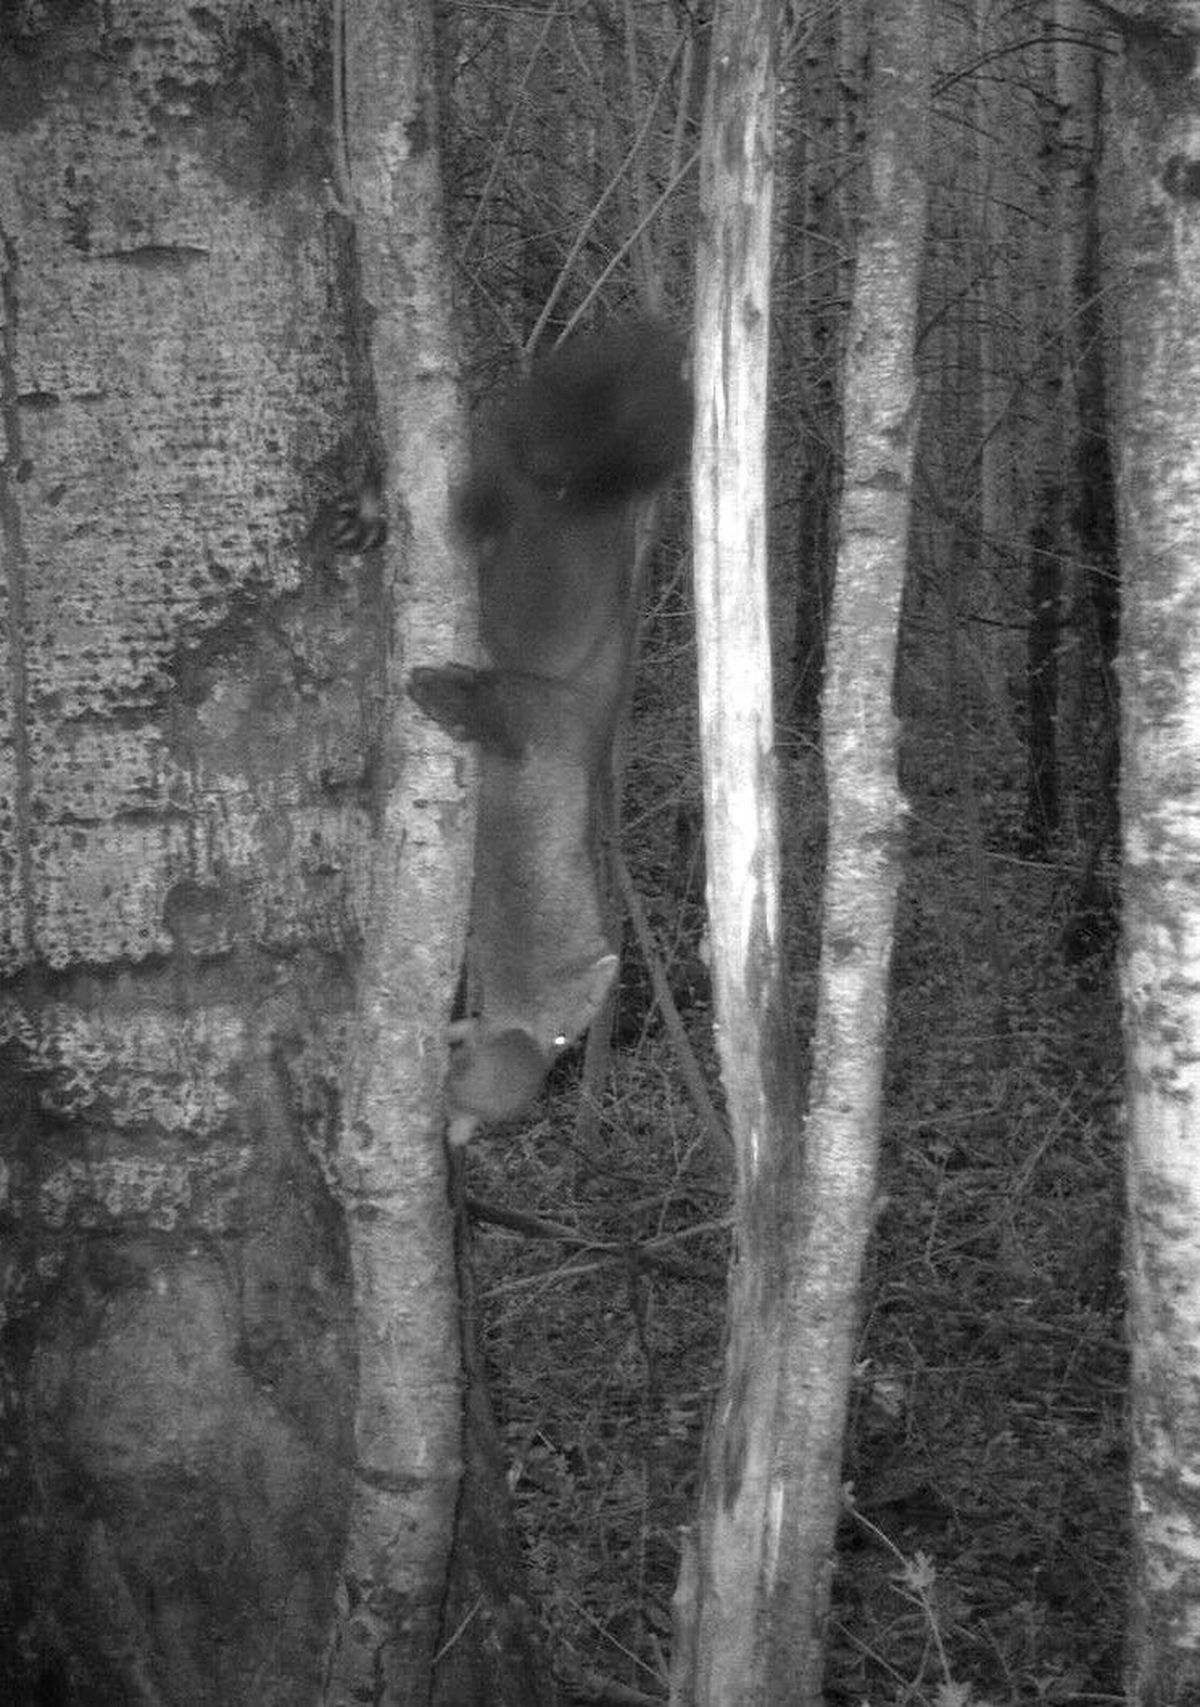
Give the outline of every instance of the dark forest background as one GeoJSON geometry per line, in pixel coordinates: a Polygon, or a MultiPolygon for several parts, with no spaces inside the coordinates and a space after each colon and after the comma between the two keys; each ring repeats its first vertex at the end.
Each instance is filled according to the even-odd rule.
{"type": "MultiPolygon", "coordinates": [[[[1120,1261],[1119,1038],[1115,973],[1117,577],[1099,272],[1105,223],[1098,168],[1105,66],[1115,46],[1086,8],[935,7],[934,134],[917,352],[921,415],[914,519],[895,695],[909,823],[893,979],[880,1214],[864,1296],[830,1643],[829,1700],[929,1699],[956,1683],[993,1700],[1102,1700],[1117,1690],[1126,1545],[1120,1261]]],[[[641,916],[627,923],[612,1048],[563,1062],[540,1117],[474,1146],[468,1160],[487,1347],[537,1599],[579,1678],[601,1674],[653,1695],[669,1639],[679,1531],[695,1505],[698,1446],[716,1370],[727,1250],[728,1160],[692,1096],[677,1024],[715,1087],[704,949],[704,877],[685,499],[674,499],[656,561],[624,761],[624,851],[641,916]]],[[[684,7],[594,5],[521,13],[445,10],[446,172],[476,393],[485,397],[521,348],[612,312],[651,306],[687,324],[705,38],[684,7]]],[[[823,837],[818,705],[839,506],[842,382],[860,206],[868,5],[804,8],[782,52],[770,419],[774,668],[785,814],[787,919],[796,1008],[805,1037],[812,1029],[823,837]]]]}

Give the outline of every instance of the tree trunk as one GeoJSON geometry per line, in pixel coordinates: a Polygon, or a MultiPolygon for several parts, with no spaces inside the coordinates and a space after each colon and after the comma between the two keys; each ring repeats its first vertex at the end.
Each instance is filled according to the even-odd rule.
{"type": "Polygon", "coordinates": [[[774,739],[766,553],[766,398],[778,13],[773,0],[716,6],[702,149],[701,238],[697,264],[696,403],[693,511],[708,898],[719,1049],[735,1155],[735,1243],[740,1258],[732,1274],[724,1374],[709,1428],[697,1529],[686,1537],[676,1604],[671,1700],[675,1707],[760,1700],[762,1655],[754,1636],[762,1602],[761,1563],[772,1541],[769,1517],[771,1430],[778,1380],[782,1298],[772,1285],[788,1157],[795,1144],[798,1104],[782,962],[777,801],[771,778],[774,739]]]}
{"type": "MultiPolygon", "coordinates": [[[[430,1653],[453,1512],[460,1424],[453,1274],[436,1101],[444,1001],[460,946],[468,824],[461,824],[458,884],[445,878],[444,825],[461,813],[460,756],[401,745],[389,716],[409,650],[398,564],[386,580],[375,553],[344,569],[327,556],[339,494],[372,484],[382,466],[352,225],[331,207],[329,8],[292,0],[259,8],[163,6],[138,39],[101,8],[35,9],[0,26],[10,68],[0,190],[4,234],[3,485],[5,846],[0,860],[3,1159],[15,1227],[3,1368],[12,1450],[3,1460],[0,1695],[13,1702],[257,1704],[316,1702],[328,1673],[327,1637],[355,1489],[351,1558],[360,1559],[364,1488],[390,1504],[393,1652],[430,1653]],[[361,1036],[387,1059],[362,1061],[361,1036]],[[427,802],[446,801],[435,834],[427,802]]],[[[391,465],[395,556],[413,547],[404,589],[456,584],[439,539],[449,439],[429,400],[453,395],[443,361],[400,429],[383,406],[391,465]]],[[[415,295],[405,303],[406,383],[429,348],[415,295]]],[[[396,278],[412,279],[421,258],[402,240],[378,349],[398,324],[396,278]]],[[[347,1620],[364,1580],[341,1574],[347,1620]]],[[[414,1667],[393,1700],[429,1692],[414,1667]]]]}
{"type": "Polygon", "coordinates": [[[1047,508],[1029,534],[1028,629],[1026,681],[1027,726],[1026,731],[1027,780],[1024,846],[1033,857],[1044,858],[1059,825],[1058,753],[1056,736],[1058,720],[1058,662],[1060,638],[1061,559],[1058,544],[1062,493],[1041,489],[1039,499],[1047,508]]]}
{"type": "Polygon", "coordinates": [[[827,1611],[842,1447],[863,1261],[873,1217],[892,947],[903,808],[897,784],[897,729],[892,696],[910,513],[917,410],[913,365],[919,282],[925,240],[931,34],[928,6],[881,0],[872,11],[865,218],[858,252],[848,345],[844,495],[822,720],[829,817],[811,1109],[806,1124],[794,1236],[787,1251],[787,1330],[774,1455],[774,1475],[782,1487],[777,1586],[769,1629],[771,1698],[820,1703],[822,1668],[820,1636],[827,1611]]]}
{"type": "MultiPolygon", "coordinates": [[[[1186,162],[1194,156],[1193,54],[1178,51],[1186,36],[1157,35],[1158,23],[1136,45],[1118,79],[1109,139],[1117,176],[1109,223],[1121,233],[1108,293],[1119,309],[1118,516],[1123,559],[1120,671],[1124,913],[1122,961],[1129,1129],[1127,1265],[1130,1293],[1133,1567],[1127,1674],[1128,1698],[1139,1707],[1159,1707],[1200,1698],[1200,1517],[1192,1490],[1200,1473],[1200,1415],[1194,1399],[1200,1380],[1200,978],[1196,875],[1200,867],[1200,824],[1194,804],[1200,765],[1200,474],[1196,446],[1200,401],[1200,237],[1186,162]]],[[[1189,27],[1190,9],[1170,8],[1180,32],[1189,27]]]]}
{"type": "Polygon", "coordinates": [[[722,1064],[736,1153],[735,1244],[723,1382],[710,1423],[698,1532],[686,1540],[678,1597],[672,1703],[819,1703],[843,1431],[862,1261],[872,1216],[900,814],[891,694],[906,542],[915,411],[912,360],[919,266],[924,236],[929,44],[928,16],[899,1],[874,9],[868,222],[860,252],[848,348],[854,353],[847,395],[846,503],[824,707],[831,822],[813,1110],[799,1151],[799,1093],[781,986],[774,797],[770,784],[771,719],[763,544],[763,321],[746,311],[766,288],[766,248],[747,208],[768,217],[773,16],[718,14],[707,157],[724,170],[703,187],[708,219],[699,267],[696,545],[714,978],[722,1064]],[[727,366],[707,363],[705,351],[725,351],[727,366]]]}
{"type": "Polygon", "coordinates": [[[392,564],[405,578],[392,584],[375,833],[370,850],[368,921],[337,1164],[354,1272],[359,1371],[352,1502],[323,1698],[332,1705],[367,1698],[386,1704],[429,1700],[463,1466],[462,1382],[457,1290],[439,1092],[445,1062],[444,1033],[464,935],[471,829],[460,758],[432,734],[402,690],[406,672],[425,657],[470,651],[474,612],[469,570],[447,544],[447,474],[461,454],[464,426],[458,397],[435,129],[432,7],[400,0],[347,7],[345,51],[347,194],[353,196],[374,389],[390,474],[390,513],[405,523],[392,564]]]}

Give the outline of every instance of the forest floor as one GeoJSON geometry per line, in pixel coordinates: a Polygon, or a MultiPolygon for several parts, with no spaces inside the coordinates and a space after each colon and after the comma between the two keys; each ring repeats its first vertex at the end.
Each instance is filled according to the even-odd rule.
{"type": "MultiPolygon", "coordinates": [[[[1127,1545],[1124,1354],[1121,1278],[1120,1042],[1111,948],[1068,966],[1062,943],[1072,863],[1021,858],[1016,777],[1006,797],[993,769],[982,811],[984,857],[972,856],[960,792],[933,743],[905,761],[911,817],[895,957],[879,1217],[870,1252],[843,1474],[847,1485],[828,1638],[827,1702],[991,1707],[1118,1702],[1127,1545]]],[[[680,1530],[694,1519],[703,1426],[716,1381],[727,1254],[729,1170],[690,1109],[665,1031],[638,989],[636,957],[630,957],[612,1072],[586,1143],[578,1137],[578,1073],[565,1065],[537,1123],[472,1147],[468,1188],[478,1208],[473,1250],[486,1343],[532,1595],[566,1702],[665,1700],[680,1530]]],[[[677,789],[666,841],[627,813],[626,837],[678,1004],[711,1086],[716,1079],[699,956],[700,899],[677,789]]],[[[811,1032],[819,890],[802,838],[788,907],[800,1025],[811,1032]]]]}

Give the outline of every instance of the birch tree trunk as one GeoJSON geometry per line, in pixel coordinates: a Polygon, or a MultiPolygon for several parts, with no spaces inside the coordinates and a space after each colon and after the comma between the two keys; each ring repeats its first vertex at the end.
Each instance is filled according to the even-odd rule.
{"type": "MultiPolygon", "coordinates": [[[[1200,237],[1191,170],[1200,138],[1188,38],[1154,33],[1138,41],[1119,78],[1110,115],[1109,149],[1116,154],[1117,181],[1110,212],[1122,239],[1109,292],[1119,312],[1118,499],[1123,581],[1120,662],[1124,914],[1122,960],[1129,1135],[1127,1260],[1131,1357],[1133,1575],[1127,1675],[1128,1699],[1144,1707],[1186,1702],[1200,1696],[1200,1519],[1194,1495],[1200,1457],[1200,1148],[1196,1140],[1200,1108],[1200,819],[1195,808],[1200,779],[1200,237]]],[[[1171,8],[1184,31],[1192,9],[1171,8]]]]}
{"type": "Polygon", "coordinates": [[[905,0],[880,0],[872,10],[864,218],[859,244],[847,347],[844,488],[822,715],[828,832],[811,1098],[785,1282],[786,1334],[774,1453],[779,1535],[774,1566],[778,1583],[769,1629],[771,1699],[820,1704],[834,1533],[840,1504],[840,1467],[863,1263],[873,1221],[887,1026],[889,978],[903,826],[893,694],[918,416],[914,356],[920,276],[926,231],[931,39],[929,6],[905,0]]]}

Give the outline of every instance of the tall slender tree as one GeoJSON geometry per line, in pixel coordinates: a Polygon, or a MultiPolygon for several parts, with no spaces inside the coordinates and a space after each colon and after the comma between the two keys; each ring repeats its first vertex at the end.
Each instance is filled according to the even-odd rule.
{"type": "Polygon", "coordinates": [[[1109,292],[1118,316],[1117,481],[1122,581],[1120,661],[1123,932],[1121,960],[1129,1137],[1127,1259],[1131,1373],[1133,1571],[1127,1678],[1128,1698],[1139,1707],[1164,1707],[1200,1697],[1200,1519],[1192,1492],[1200,1467],[1200,1186],[1200,910],[1196,890],[1200,842],[1195,796],[1200,767],[1200,480],[1196,451],[1200,398],[1200,240],[1188,164],[1195,152],[1193,8],[1166,7],[1130,41],[1111,107],[1112,196],[1109,292]]]}

